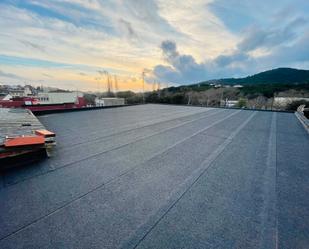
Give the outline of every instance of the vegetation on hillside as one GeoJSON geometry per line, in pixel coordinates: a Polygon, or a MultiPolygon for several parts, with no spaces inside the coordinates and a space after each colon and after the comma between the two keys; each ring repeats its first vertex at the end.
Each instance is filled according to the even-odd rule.
{"type": "MultiPolygon", "coordinates": [[[[209,106],[221,106],[229,100],[238,101],[236,106],[241,107],[265,109],[282,108],[274,105],[274,97],[292,97],[309,98],[309,70],[300,70],[288,68],[280,68],[239,79],[224,79],[208,81],[190,85],[184,85],[177,87],[172,87],[145,93],[145,103],[152,103],[181,104],[209,106]],[[240,85],[243,87],[233,87],[233,85],[240,85]]],[[[128,104],[143,103],[143,97],[141,93],[136,94],[132,92],[121,92],[117,96],[126,98],[128,104]]],[[[291,110],[292,107],[288,106],[287,108],[291,110]]]]}
{"type": "MultiPolygon", "coordinates": [[[[280,68],[261,73],[241,79],[225,79],[209,81],[201,83],[189,85],[175,86],[159,90],[155,90],[150,92],[145,92],[144,97],[142,93],[135,93],[131,91],[126,91],[115,93],[112,96],[105,93],[89,94],[84,95],[89,103],[94,103],[95,97],[116,97],[125,98],[127,104],[152,103],[179,104],[216,107],[221,106],[226,106],[227,101],[234,101],[236,107],[246,108],[269,109],[280,109],[295,110],[299,104],[304,102],[298,100],[284,107],[280,106],[274,106],[274,97],[288,97],[309,98],[309,70],[299,70],[287,68],[280,68]],[[241,87],[234,87],[235,84],[243,86],[241,87]],[[217,83],[225,83],[219,85],[217,83]]],[[[304,103],[308,106],[309,103],[304,103]]]]}
{"type": "Polygon", "coordinates": [[[227,85],[231,85],[240,84],[244,85],[265,84],[304,84],[309,83],[309,70],[302,70],[290,68],[278,68],[276,69],[270,70],[263,72],[250,76],[242,78],[230,78],[206,81],[200,83],[211,83],[227,85]]]}

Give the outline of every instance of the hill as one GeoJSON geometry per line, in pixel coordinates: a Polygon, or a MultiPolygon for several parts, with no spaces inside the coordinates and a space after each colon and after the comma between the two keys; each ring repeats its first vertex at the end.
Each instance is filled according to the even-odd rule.
{"type": "Polygon", "coordinates": [[[226,99],[233,100],[237,100],[241,99],[245,101],[247,107],[254,108],[272,108],[273,98],[276,96],[301,97],[309,97],[309,70],[301,70],[289,68],[278,68],[243,78],[230,78],[206,81],[190,85],[184,85],[176,87],[171,87],[146,93],[146,102],[153,103],[189,104],[194,105],[219,106],[221,105],[221,101],[226,99]],[[238,85],[238,84],[243,86],[241,88],[228,87],[226,86],[238,85]],[[218,86],[219,84],[223,87],[218,86]]]}
{"type": "Polygon", "coordinates": [[[267,84],[305,84],[309,83],[309,70],[302,70],[290,68],[279,68],[271,70],[265,71],[254,75],[241,78],[230,78],[218,79],[201,82],[198,84],[208,84],[215,83],[213,84],[232,85],[240,84],[243,85],[267,84]]]}

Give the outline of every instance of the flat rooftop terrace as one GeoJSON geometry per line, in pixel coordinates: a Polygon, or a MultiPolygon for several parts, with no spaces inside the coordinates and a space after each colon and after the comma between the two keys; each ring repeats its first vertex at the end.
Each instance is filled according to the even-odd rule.
{"type": "Polygon", "coordinates": [[[285,113],[162,105],[143,105],[79,112],[52,114],[38,117],[44,126],[57,134],[57,145],[51,158],[31,166],[15,169],[1,174],[0,183],[0,248],[136,248],[308,248],[309,242],[309,135],[293,113],[285,113]]]}

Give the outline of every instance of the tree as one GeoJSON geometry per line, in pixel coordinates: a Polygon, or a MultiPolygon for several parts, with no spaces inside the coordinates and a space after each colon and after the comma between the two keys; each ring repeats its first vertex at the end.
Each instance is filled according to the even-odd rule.
{"type": "Polygon", "coordinates": [[[243,98],[241,98],[238,100],[237,107],[242,108],[247,106],[247,100],[243,98]]]}
{"type": "Polygon", "coordinates": [[[258,109],[267,109],[267,107],[268,99],[262,95],[259,95],[259,96],[253,99],[249,99],[248,102],[248,106],[249,108],[258,109]]]}

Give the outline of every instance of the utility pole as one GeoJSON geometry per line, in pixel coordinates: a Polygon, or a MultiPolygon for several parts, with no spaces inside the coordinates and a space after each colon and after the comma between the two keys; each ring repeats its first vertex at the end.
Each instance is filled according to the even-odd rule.
{"type": "Polygon", "coordinates": [[[119,89],[118,88],[118,84],[117,77],[118,76],[114,75],[114,81],[115,91],[115,95],[117,98],[117,94],[119,89]]]}
{"type": "Polygon", "coordinates": [[[96,77],[95,79],[97,82],[97,87],[98,95],[100,93],[100,89],[99,85],[100,77],[96,77]]]}
{"type": "Polygon", "coordinates": [[[160,99],[161,95],[161,86],[160,82],[157,82],[157,88],[158,96],[160,99]]]}
{"type": "Polygon", "coordinates": [[[107,87],[107,96],[110,96],[111,88],[110,81],[110,77],[108,71],[104,71],[105,77],[106,75],[107,87]]]}
{"type": "Polygon", "coordinates": [[[144,89],[144,83],[145,73],[143,70],[142,75],[142,91],[143,103],[145,103],[144,89]]]}
{"type": "Polygon", "coordinates": [[[109,89],[109,95],[112,96],[113,91],[113,87],[112,76],[110,75],[108,75],[109,89]]]}

